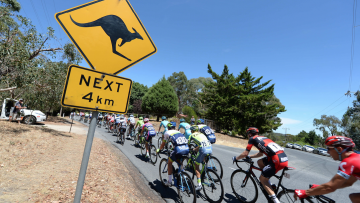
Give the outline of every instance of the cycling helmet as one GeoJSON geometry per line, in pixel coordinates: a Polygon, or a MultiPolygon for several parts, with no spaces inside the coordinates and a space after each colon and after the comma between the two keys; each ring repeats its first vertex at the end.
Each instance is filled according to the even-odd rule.
{"type": "Polygon", "coordinates": [[[259,130],[257,128],[253,127],[249,127],[246,132],[247,135],[251,134],[251,136],[252,136],[259,133],[259,130]]]}
{"type": "Polygon", "coordinates": [[[147,123],[149,120],[149,118],[144,118],[144,123],[147,123]]]}
{"type": "Polygon", "coordinates": [[[143,120],[143,117],[139,117],[139,120],[143,120]]]}
{"type": "Polygon", "coordinates": [[[130,117],[134,117],[131,113],[130,117]]]}
{"type": "Polygon", "coordinates": [[[204,124],[204,120],[202,119],[198,119],[197,122],[197,124],[204,124]]]}
{"type": "Polygon", "coordinates": [[[355,147],[355,143],[351,140],[353,139],[347,137],[335,135],[336,136],[331,136],[325,139],[325,145],[329,146],[333,146],[335,150],[338,154],[339,156],[339,160],[342,161],[342,159],[341,154],[345,152],[345,151],[349,151],[352,150],[353,147],[355,147]],[[340,153],[336,147],[340,147],[339,146],[343,148],[343,149],[340,153]]]}
{"type": "Polygon", "coordinates": [[[170,122],[167,124],[167,128],[170,130],[171,129],[175,129],[176,125],[176,122],[175,125],[173,123],[175,122],[170,122]]]}
{"type": "Polygon", "coordinates": [[[162,116],[162,120],[166,120],[166,116],[162,116]]]}
{"type": "Polygon", "coordinates": [[[181,117],[180,122],[185,122],[185,120],[186,119],[182,118],[181,117]]]}
{"type": "Polygon", "coordinates": [[[199,131],[199,127],[196,125],[194,125],[190,127],[190,129],[192,132],[199,131]]]}

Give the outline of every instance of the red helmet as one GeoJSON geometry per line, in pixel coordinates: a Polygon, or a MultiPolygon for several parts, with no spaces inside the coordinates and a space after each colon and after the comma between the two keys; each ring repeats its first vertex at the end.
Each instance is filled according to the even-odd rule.
{"type": "Polygon", "coordinates": [[[328,146],[340,146],[344,148],[351,148],[355,147],[355,143],[351,140],[353,139],[347,137],[335,135],[336,136],[331,136],[327,138],[326,137],[325,144],[328,146]]]}
{"type": "Polygon", "coordinates": [[[149,120],[149,118],[145,118],[143,119],[144,123],[147,123],[149,120]]]}
{"type": "Polygon", "coordinates": [[[249,127],[246,132],[247,135],[251,134],[251,136],[255,134],[258,134],[259,132],[259,130],[257,128],[253,127],[249,127]]]}

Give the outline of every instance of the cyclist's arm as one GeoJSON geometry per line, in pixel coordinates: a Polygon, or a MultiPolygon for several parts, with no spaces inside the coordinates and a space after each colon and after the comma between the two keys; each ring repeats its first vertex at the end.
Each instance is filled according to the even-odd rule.
{"type": "Polygon", "coordinates": [[[263,156],[263,153],[259,151],[258,153],[250,156],[248,157],[252,158],[258,158],[263,156]]]}
{"type": "Polygon", "coordinates": [[[241,154],[235,158],[237,159],[235,160],[240,160],[246,157],[247,155],[248,157],[249,151],[245,150],[246,151],[242,152],[242,154],[241,154]]]}
{"type": "Polygon", "coordinates": [[[347,181],[347,179],[337,174],[328,182],[311,189],[306,190],[306,195],[310,196],[327,194],[335,191],[340,188],[345,187],[343,186],[347,181]]]}

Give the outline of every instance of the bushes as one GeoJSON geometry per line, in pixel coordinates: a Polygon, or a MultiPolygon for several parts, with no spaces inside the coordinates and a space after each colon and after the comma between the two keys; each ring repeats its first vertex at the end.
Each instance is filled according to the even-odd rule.
{"type": "Polygon", "coordinates": [[[195,120],[196,121],[198,117],[197,116],[193,108],[189,106],[184,106],[182,110],[183,114],[188,116],[185,119],[187,123],[191,123],[190,119],[191,119],[192,116],[194,116],[195,120]]]}

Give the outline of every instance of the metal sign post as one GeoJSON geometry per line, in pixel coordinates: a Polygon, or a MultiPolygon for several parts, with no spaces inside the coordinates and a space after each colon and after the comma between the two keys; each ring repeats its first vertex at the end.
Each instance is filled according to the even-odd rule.
{"type": "Polygon", "coordinates": [[[96,127],[96,124],[98,116],[98,112],[96,110],[94,115],[93,113],[93,115],[90,124],[87,137],[83,155],[81,166],[77,183],[75,195],[74,199],[74,203],[80,203],[83,187],[88,164],[93,140],[96,127]]]}

